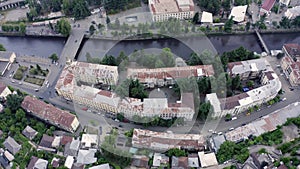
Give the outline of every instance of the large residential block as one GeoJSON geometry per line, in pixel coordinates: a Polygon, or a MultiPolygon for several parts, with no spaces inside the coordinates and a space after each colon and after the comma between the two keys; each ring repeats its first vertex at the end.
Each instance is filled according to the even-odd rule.
{"type": "Polygon", "coordinates": [[[153,21],[158,22],[160,22],[168,20],[169,18],[186,19],[192,18],[194,16],[195,8],[193,0],[149,0],[149,6],[153,21]]]}
{"type": "Polygon", "coordinates": [[[300,45],[296,44],[285,44],[282,49],[282,51],[284,54],[284,56],[281,61],[281,67],[289,80],[290,84],[293,86],[298,86],[300,83],[300,45]]]}
{"type": "Polygon", "coordinates": [[[251,90],[231,97],[223,98],[218,98],[216,93],[208,94],[207,93],[206,100],[210,102],[214,110],[213,117],[221,117],[227,114],[235,115],[244,111],[256,105],[260,105],[272,99],[277,95],[281,88],[281,83],[276,73],[275,73],[266,59],[257,59],[251,60],[246,61],[229,63],[228,66],[228,72],[230,76],[234,77],[238,75],[240,76],[242,80],[250,79],[259,78],[261,86],[257,88],[251,90]]]}
{"type": "MultiPolygon", "coordinates": [[[[194,110],[194,97],[192,93],[183,93],[180,102],[176,103],[169,103],[167,98],[147,98],[142,101],[141,99],[131,98],[126,97],[124,98],[119,97],[116,93],[91,87],[83,84],[87,83],[92,84],[98,83],[98,80],[90,80],[93,79],[97,79],[93,73],[89,73],[83,74],[89,71],[85,70],[91,67],[106,67],[103,65],[94,66],[94,64],[75,62],[65,67],[56,85],[56,89],[59,95],[60,95],[67,99],[92,108],[112,113],[123,113],[126,118],[131,118],[135,115],[143,117],[151,117],[158,116],[166,119],[170,119],[174,117],[182,117],[189,122],[193,119],[195,111],[194,110]]],[[[163,86],[175,84],[175,79],[180,78],[195,77],[210,76],[214,74],[213,67],[210,65],[201,65],[197,66],[177,67],[170,68],[150,69],[128,69],[127,74],[127,78],[137,79],[147,87],[163,86]]],[[[111,71],[111,75],[106,76],[113,80],[107,80],[103,79],[101,83],[109,85],[117,83],[118,79],[112,76],[118,76],[118,72],[111,71]]],[[[109,66],[110,70],[117,70],[117,67],[109,66]]]]}
{"type": "Polygon", "coordinates": [[[30,96],[26,96],[23,101],[21,105],[23,109],[25,109],[27,112],[36,117],[59,128],[63,129],[70,132],[75,132],[79,126],[79,122],[77,118],[74,114],[72,114],[67,111],[62,110],[50,104],[45,103],[45,102],[38,99],[30,96]]]}

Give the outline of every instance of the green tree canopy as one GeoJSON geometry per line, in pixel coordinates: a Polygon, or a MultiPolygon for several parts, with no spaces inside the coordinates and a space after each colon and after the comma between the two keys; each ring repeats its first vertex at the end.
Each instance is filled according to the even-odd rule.
{"type": "Polygon", "coordinates": [[[117,66],[117,63],[115,57],[114,57],[110,55],[105,55],[101,62],[101,64],[113,66],[117,66]]]}
{"type": "Polygon", "coordinates": [[[50,57],[49,55],[49,59],[51,59],[53,61],[57,61],[59,59],[57,55],[58,54],[53,53],[50,57]]]}
{"type": "Polygon", "coordinates": [[[71,30],[71,26],[69,22],[70,21],[68,21],[65,19],[61,19],[57,22],[56,29],[59,33],[60,33],[65,36],[68,36],[70,34],[71,30]]]}
{"type": "Polygon", "coordinates": [[[185,151],[177,148],[173,148],[167,151],[167,156],[171,157],[173,156],[180,157],[188,155],[187,154],[185,151]]]}
{"type": "Polygon", "coordinates": [[[0,51],[6,51],[5,47],[1,44],[0,45],[0,51]]]}
{"type": "Polygon", "coordinates": [[[7,107],[13,111],[14,112],[19,109],[23,100],[23,97],[16,94],[11,94],[6,97],[6,101],[7,107]]]}

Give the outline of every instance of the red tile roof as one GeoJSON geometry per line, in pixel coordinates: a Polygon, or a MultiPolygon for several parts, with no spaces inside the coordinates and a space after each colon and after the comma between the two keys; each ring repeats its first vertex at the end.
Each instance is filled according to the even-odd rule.
{"type": "Polygon", "coordinates": [[[7,87],[4,83],[0,82],[0,94],[4,91],[6,87],[7,87]]]}
{"type": "Polygon", "coordinates": [[[284,44],[284,47],[288,54],[292,57],[300,57],[300,45],[296,44],[284,44]]]}
{"type": "Polygon", "coordinates": [[[69,131],[72,131],[72,127],[71,125],[76,117],[76,116],[66,111],[60,109],[50,104],[46,104],[46,103],[36,98],[30,96],[26,96],[23,101],[21,105],[25,110],[42,119],[50,122],[59,127],[69,131]]]}
{"type": "Polygon", "coordinates": [[[67,143],[71,143],[73,139],[73,137],[67,136],[63,135],[65,136],[62,136],[61,143],[60,141],[61,145],[66,145],[67,143]]]}
{"type": "Polygon", "coordinates": [[[270,11],[275,3],[277,1],[275,0],[265,0],[263,3],[261,8],[265,9],[266,11],[270,11]]]}

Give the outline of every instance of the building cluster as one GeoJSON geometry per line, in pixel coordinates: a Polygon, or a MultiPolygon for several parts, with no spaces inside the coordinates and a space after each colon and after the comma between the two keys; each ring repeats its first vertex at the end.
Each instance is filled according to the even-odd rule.
{"type": "MultiPolygon", "coordinates": [[[[290,105],[282,109],[276,111],[268,115],[262,117],[250,123],[230,131],[223,135],[219,135],[214,137],[210,141],[214,150],[217,151],[222,143],[227,140],[230,141],[238,143],[252,136],[259,136],[264,133],[276,130],[278,125],[283,125],[289,117],[290,118],[294,118],[300,116],[300,112],[296,110],[300,108],[300,103],[296,101],[296,103],[290,105]]],[[[298,130],[296,130],[296,138],[298,134],[298,130]]],[[[288,130],[291,131],[291,129],[288,130]]]]}
{"type": "Polygon", "coordinates": [[[174,133],[170,131],[166,132],[156,132],[148,130],[134,129],[133,133],[132,142],[133,147],[140,148],[146,148],[158,151],[165,151],[174,148],[190,150],[204,150],[205,146],[205,142],[206,142],[203,136],[198,134],[174,134],[174,133]]]}
{"type": "Polygon", "coordinates": [[[0,75],[3,76],[8,69],[9,71],[12,64],[13,63],[14,63],[16,58],[16,54],[13,52],[4,51],[0,51],[0,75]]]}
{"type": "Polygon", "coordinates": [[[186,19],[192,18],[194,16],[195,6],[193,0],[149,0],[149,6],[153,21],[158,22],[167,21],[169,18],[186,19]]]}
{"type": "Polygon", "coordinates": [[[210,102],[214,110],[213,117],[221,117],[227,114],[235,115],[239,113],[247,110],[251,107],[256,105],[260,105],[276,97],[281,88],[281,83],[277,75],[273,70],[270,64],[264,59],[254,59],[256,60],[251,60],[239,62],[233,62],[228,64],[228,69],[227,71],[231,77],[240,76],[241,81],[242,80],[254,79],[259,78],[260,87],[256,88],[240,94],[225,98],[218,98],[217,93],[206,94],[206,101],[210,102]]]}
{"type": "Polygon", "coordinates": [[[25,110],[30,114],[36,117],[45,122],[70,132],[74,132],[76,131],[80,124],[76,116],[67,111],[62,110],[50,104],[48,104],[34,97],[28,96],[26,96],[23,101],[21,105],[21,107],[25,110]]]}
{"type": "Polygon", "coordinates": [[[300,83],[300,45],[298,44],[285,44],[282,49],[284,56],[281,61],[281,67],[284,73],[292,86],[298,86],[300,83]]]}
{"type": "MultiPolygon", "coordinates": [[[[26,169],[46,169],[49,165],[54,168],[63,167],[63,166],[69,169],[83,169],[85,165],[92,164],[96,162],[98,158],[94,155],[98,151],[99,143],[99,136],[96,134],[82,134],[81,139],[72,137],[64,134],[51,136],[44,134],[41,139],[37,145],[30,141],[35,138],[38,133],[37,131],[29,126],[28,126],[21,132],[29,141],[29,143],[39,151],[41,150],[45,151],[49,153],[56,153],[66,158],[66,161],[59,161],[62,159],[54,157],[53,159],[47,160],[33,156],[31,157],[30,161],[27,165],[26,169]],[[50,162],[51,160],[51,164],[47,164],[50,162]]],[[[7,168],[11,168],[16,154],[21,150],[22,146],[16,142],[13,138],[9,136],[5,140],[3,144],[4,148],[0,148],[0,163],[2,167],[7,168]]],[[[109,165],[107,164],[101,166],[94,166],[95,169],[98,167],[105,167],[103,169],[110,169],[109,165]]]]}
{"type": "MultiPolygon", "coordinates": [[[[92,108],[112,113],[123,113],[126,118],[131,118],[135,115],[142,117],[150,117],[159,116],[165,119],[169,119],[175,117],[182,117],[188,121],[192,120],[194,113],[194,97],[192,93],[182,93],[181,100],[177,103],[169,103],[167,98],[146,98],[142,100],[140,99],[126,97],[122,98],[115,93],[110,91],[94,88],[83,84],[97,84],[116,85],[118,81],[118,74],[117,67],[111,66],[77,62],[73,62],[65,67],[56,85],[56,89],[59,95],[63,96],[65,98],[92,108]]],[[[138,79],[141,83],[147,87],[153,88],[155,86],[166,86],[175,84],[175,80],[178,78],[197,77],[210,76],[215,74],[211,65],[201,65],[199,66],[176,67],[172,68],[146,69],[128,69],[127,73],[127,77],[133,79],[138,79]]]]}
{"type": "Polygon", "coordinates": [[[20,6],[24,6],[25,4],[25,0],[10,0],[6,1],[0,1],[0,11],[8,10],[14,8],[16,8],[20,6]]]}
{"type": "MultiPolygon", "coordinates": [[[[165,167],[170,166],[173,168],[188,168],[195,167],[193,168],[205,167],[209,167],[219,165],[214,152],[206,153],[204,151],[206,144],[205,138],[201,135],[195,134],[175,134],[170,131],[164,132],[155,132],[147,130],[134,129],[133,133],[132,142],[133,147],[138,148],[144,148],[151,149],[157,151],[165,151],[170,149],[175,148],[193,151],[199,153],[190,154],[186,157],[177,157],[173,156],[169,158],[165,155],[160,153],[154,153],[153,158],[152,167],[165,167]]],[[[145,156],[135,155],[133,157],[132,166],[136,167],[149,168],[149,157],[145,156]]]]}

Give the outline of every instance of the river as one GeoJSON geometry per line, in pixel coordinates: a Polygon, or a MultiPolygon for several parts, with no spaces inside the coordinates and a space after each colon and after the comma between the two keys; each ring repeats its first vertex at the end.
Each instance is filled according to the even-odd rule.
{"type": "MultiPolygon", "coordinates": [[[[219,53],[232,50],[241,46],[243,46],[248,49],[260,53],[262,50],[258,42],[256,35],[252,34],[246,35],[235,35],[217,36],[201,37],[183,38],[179,40],[177,39],[142,40],[130,41],[120,41],[88,39],[84,40],[77,60],[82,61],[86,61],[86,53],[90,53],[92,57],[100,57],[106,54],[117,56],[120,51],[124,51],[127,55],[131,53],[136,49],[160,49],[165,47],[169,47],[177,55],[186,59],[192,51],[188,46],[192,46],[199,51],[202,51],[206,49],[215,50],[219,53]]],[[[47,57],[53,53],[60,54],[66,40],[65,38],[59,38],[15,37],[0,37],[0,44],[3,44],[8,51],[13,51],[20,54],[33,55],[44,57],[47,57]]],[[[287,33],[285,34],[263,34],[262,36],[270,50],[275,49],[281,49],[284,43],[300,43],[300,33],[287,33]]]]}
{"type": "Polygon", "coordinates": [[[7,51],[12,51],[18,54],[25,55],[33,55],[43,57],[49,57],[51,54],[55,53],[58,55],[60,55],[63,49],[66,38],[48,37],[0,37],[0,44],[1,44],[5,47],[7,51]]]}

